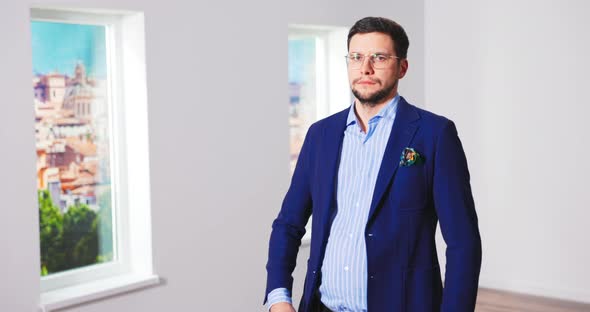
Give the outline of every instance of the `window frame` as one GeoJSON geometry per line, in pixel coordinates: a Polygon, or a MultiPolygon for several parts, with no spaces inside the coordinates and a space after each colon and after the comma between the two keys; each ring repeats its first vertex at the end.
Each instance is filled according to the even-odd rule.
{"type": "Polygon", "coordinates": [[[147,120],[147,94],[145,60],[144,15],[140,12],[44,7],[32,7],[30,13],[30,22],[39,21],[101,26],[105,27],[107,63],[107,91],[105,103],[108,107],[110,151],[113,243],[113,260],[40,277],[41,290],[40,299],[40,307],[42,311],[49,311],[75,305],[139,288],[156,285],[160,282],[160,278],[154,274],[152,261],[148,131],[147,120]]]}
{"type": "MultiPolygon", "coordinates": [[[[295,24],[290,24],[288,27],[288,39],[300,37],[305,38],[314,37],[316,49],[315,58],[316,62],[315,101],[315,119],[312,123],[327,117],[344,109],[351,105],[353,97],[348,84],[348,75],[344,55],[345,57],[347,49],[346,42],[348,28],[342,27],[295,24]],[[324,106],[318,103],[326,103],[324,106]]],[[[310,218],[306,226],[306,232],[302,239],[302,245],[309,245],[311,241],[311,227],[312,219],[310,218]]]]}

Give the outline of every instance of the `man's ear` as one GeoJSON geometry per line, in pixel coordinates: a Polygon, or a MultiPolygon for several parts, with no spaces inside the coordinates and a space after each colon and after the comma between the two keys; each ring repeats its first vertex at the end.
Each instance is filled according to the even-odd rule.
{"type": "Polygon", "coordinates": [[[409,64],[407,60],[408,59],[401,59],[398,66],[398,79],[400,79],[404,77],[407,72],[409,64]]]}

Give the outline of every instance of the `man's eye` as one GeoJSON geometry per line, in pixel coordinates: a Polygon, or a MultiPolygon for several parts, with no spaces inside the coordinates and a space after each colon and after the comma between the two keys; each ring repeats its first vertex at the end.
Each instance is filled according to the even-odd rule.
{"type": "Polygon", "coordinates": [[[350,55],[350,60],[354,61],[357,62],[355,61],[360,61],[362,58],[362,56],[360,55],[350,55]]]}
{"type": "Polygon", "coordinates": [[[388,58],[386,56],[382,55],[375,55],[373,59],[378,62],[383,62],[387,60],[388,58]]]}

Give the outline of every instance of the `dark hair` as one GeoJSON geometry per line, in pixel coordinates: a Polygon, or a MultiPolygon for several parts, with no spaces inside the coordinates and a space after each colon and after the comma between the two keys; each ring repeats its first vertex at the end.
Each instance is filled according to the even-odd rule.
{"type": "Polygon", "coordinates": [[[354,35],[376,32],[382,33],[390,36],[394,44],[394,49],[398,57],[403,58],[407,58],[407,52],[409,45],[409,40],[403,27],[394,21],[383,17],[365,17],[365,18],[358,20],[351,28],[348,35],[347,47],[349,48],[351,39],[354,35]]]}

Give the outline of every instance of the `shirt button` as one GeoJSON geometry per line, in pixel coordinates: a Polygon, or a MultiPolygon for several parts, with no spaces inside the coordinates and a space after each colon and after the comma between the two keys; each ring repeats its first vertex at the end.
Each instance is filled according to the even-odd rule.
{"type": "Polygon", "coordinates": [[[349,237],[352,238],[353,236],[352,232],[351,234],[350,232],[349,237]]]}
{"type": "Polygon", "coordinates": [[[316,271],[312,271],[313,274],[316,274],[316,271]]]}
{"type": "Polygon", "coordinates": [[[346,265],[344,268],[345,271],[348,271],[349,269],[348,265],[347,267],[346,265]]]}
{"type": "Polygon", "coordinates": [[[359,202],[357,202],[356,205],[356,207],[359,207],[359,202]]]}
{"type": "Polygon", "coordinates": [[[373,235],[374,234],[370,233],[366,235],[369,237],[372,237],[373,235]]]}

